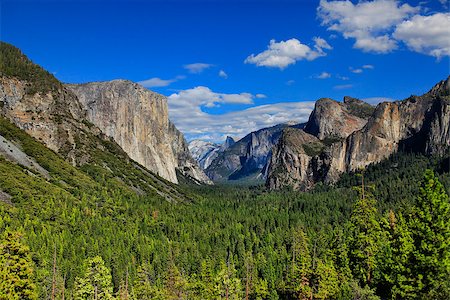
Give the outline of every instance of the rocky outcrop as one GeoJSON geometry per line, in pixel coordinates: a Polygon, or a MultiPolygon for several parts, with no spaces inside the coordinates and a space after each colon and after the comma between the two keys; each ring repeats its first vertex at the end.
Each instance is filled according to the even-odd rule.
{"type": "Polygon", "coordinates": [[[373,107],[366,103],[357,99],[349,97],[345,97],[343,102],[338,102],[328,98],[324,98],[320,99],[316,102],[315,107],[305,127],[305,131],[321,139],[330,138],[345,138],[355,131],[361,129],[367,122],[367,120],[374,109],[373,107]]]}
{"type": "Polygon", "coordinates": [[[305,190],[311,187],[316,181],[335,182],[342,173],[356,170],[381,161],[397,151],[417,152],[427,154],[444,154],[450,148],[450,96],[449,79],[439,83],[427,93],[422,96],[412,96],[402,101],[380,103],[366,121],[364,116],[369,110],[364,109],[362,115],[360,108],[364,105],[352,98],[344,99],[344,104],[338,104],[334,101],[327,99],[318,101],[305,130],[319,139],[324,146],[320,152],[316,153],[308,160],[305,156],[304,146],[310,141],[297,136],[304,136],[304,133],[284,135],[277,146],[269,167],[269,172],[266,183],[269,188],[275,189],[287,186],[305,190]],[[354,107],[349,107],[349,102],[354,107]],[[366,124],[361,127],[362,122],[366,124]]]}
{"type": "Polygon", "coordinates": [[[223,151],[224,151],[233,146],[236,142],[232,137],[228,136],[227,136],[224,142],[220,147],[220,150],[223,151]]]}
{"type": "Polygon", "coordinates": [[[318,155],[324,147],[323,143],[316,137],[307,133],[303,129],[287,128],[283,130],[279,141],[274,148],[269,162],[267,176],[267,186],[271,189],[279,189],[285,186],[290,186],[295,189],[299,189],[306,190],[312,187],[316,181],[323,177],[321,167],[327,164],[323,162],[325,157],[318,155]]]}
{"type": "Polygon", "coordinates": [[[75,95],[66,89],[62,85],[56,84],[51,89],[42,92],[32,93],[29,92],[29,87],[36,84],[16,77],[1,76],[0,79],[0,114],[8,119],[18,127],[46,145],[49,148],[56,152],[60,153],[74,164],[82,164],[90,158],[87,150],[81,149],[81,145],[76,143],[80,136],[88,132],[98,135],[101,132],[96,128],[91,128],[82,122],[86,115],[75,95]]]}
{"type": "Polygon", "coordinates": [[[203,170],[208,168],[212,161],[217,157],[219,152],[222,146],[215,143],[199,140],[194,140],[190,142],[188,146],[192,156],[198,163],[203,170]]]}
{"type": "Polygon", "coordinates": [[[206,175],[200,167],[196,160],[192,156],[189,150],[188,144],[184,137],[184,135],[177,129],[173,123],[169,122],[169,135],[172,140],[172,149],[175,156],[176,162],[176,169],[181,175],[186,177],[199,184],[203,183],[206,184],[212,184],[212,182],[206,175]]]}
{"type": "Polygon", "coordinates": [[[240,140],[234,143],[227,143],[232,145],[219,152],[217,156],[206,170],[206,174],[214,181],[218,181],[237,180],[252,176],[257,180],[263,180],[265,165],[270,157],[273,146],[277,143],[283,129],[291,125],[289,124],[282,124],[275,126],[258,130],[247,135],[240,140]]]}
{"type": "Polygon", "coordinates": [[[131,158],[158,175],[174,183],[178,182],[176,171],[178,168],[182,174],[186,174],[200,182],[210,183],[207,178],[191,158],[183,136],[168,119],[168,108],[166,98],[130,81],[124,80],[114,80],[107,82],[95,82],[83,84],[70,84],[66,85],[72,92],[76,94],[80,102],[87,112],[87,119],[98,127],[108,136],[114,139],[131,158]]]}

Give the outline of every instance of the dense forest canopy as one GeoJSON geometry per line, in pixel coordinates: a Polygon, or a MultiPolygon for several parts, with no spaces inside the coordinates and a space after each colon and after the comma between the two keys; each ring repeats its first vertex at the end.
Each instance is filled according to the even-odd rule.
{"type": "MultiPolygon", "coordinates": [[[[227,186],[203,187],[184,185],[179,190],[190,195],[189,201],[171,203],[156,194],[138,195],[126,186],[106,176],[93,176],[93,166],[75,168],[27,135],[16,133],[14,140],[19,145],[34,145],[25,149],[42,165],[50,165],[51,182],[28,169],[12,163],[0,156],[0,188],[12,198],[0,202],[1,260],[0,299],[254,299],[444,299],[449,296],[450,288],[447,278],[450,274],[450,218],[448,157],[427,157],[412,153],[398,153],[380,164],[368,167],[363,174],[347,174],[334,186],[321,185],[309,193],[290,191],[269,192],[262,187],[239,187],[227,186]]],[[[11,124],[3,120],[0,135],[13,130],[11,124]]]]}

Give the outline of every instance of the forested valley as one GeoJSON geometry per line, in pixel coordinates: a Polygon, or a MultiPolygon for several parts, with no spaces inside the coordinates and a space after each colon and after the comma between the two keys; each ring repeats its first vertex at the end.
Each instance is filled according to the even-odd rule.
{"type": "Polygon", "coordinates": [[[87,164],[77,169],[2,118],[0,135],[12,135],[25,151],[50,171],[52,178],[49,182],[31,170],[12,163],[0,156],[0,186],[10,197],[2,197],[0,203],[0,299],[448,299],[450,295],[450,215],[449,190],[450,186],[449,157],[428,157],[412,153],[398,153],[379,164],[370,166],[363,172],[345,175],[334,186],[322,185],[307,193],[286,190],[271,193],[261,186],[223,186],[207,187],[184,184],[179,188],[186,201],[170,202],[155,193],[137,194],[118,179],[87,164]]]}

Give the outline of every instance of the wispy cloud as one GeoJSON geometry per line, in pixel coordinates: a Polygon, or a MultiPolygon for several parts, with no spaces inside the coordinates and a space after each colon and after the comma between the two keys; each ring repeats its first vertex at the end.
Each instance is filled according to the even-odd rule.
{"type": "Polygon", "coordinates": [[[333,88],[337,90],[348,89],[352,88],[353,86],[353,84],[346,84],[342,85],[335,85],[333,88]]]}
{"type": "Polygon", "coordinates": [[[363,70],[360,68],[354,69],[350,67],[350,70],[352,73],[359,74],[363,73],[363,70]]]}
{"type": "Polygon", "coordinates": [[[189,64],[182,66],[186,69],[191,73],[196,74],[202,73],[205,70],[213,66],[212,64],[202,63],[191,63],[193,64],[189,64]]]}
{"type": "Polygon", "coordinates": [[[332,48],[324,39],[317,37],[313,38],[314,44],[312,47],[302,43],[297,39],[293,38],[286,41],[275,42],[275,40],[271,40],[269,44],[268,49],[258,54],[252,54],[246,58],[245,63],[258,65],[256,66],[273,67],[283,69],[292,64],[295,64],[297,61],[304,60],[312,61],[322,56],[326,56],[325,50],[331,50],[332,48]]]}
{"type": "Polygon", "coordinates": [[[371,70],[375,68],[373,65],[369,64],[366,64],[362,66],[357,68],[349,67],[349,69],[352,73],[359,74],[363,73],[365,69],[366,70],[371,70]]]}
{"type": "Polygon", "coordinates": [[[303,122],[307,120],[314,106],[314,102],[285,102],[251,107],[243,110],[219,114],[210,114],[204,111],[203,108],[229,104],[252,104],[254,98],[262,98],[264,94],[259,94],[253,95],[249,93],[227,94],[214,92],[206,87],[199,87],[182,91],[173,94],[168,97],[169,110],[171,119],[176,125],[185,135],[189,139],[195,139],[200,138],[215,141],[221,141],[227,136],[231,136],[240,138],[254,130],[279,124],[294,120],[294,121],[303,122]]]}
{"type": "Polygon", "coordinates": [[[338,74],[337,73],[336,78],[337,78],[341,80],[345,80],[343,81],[349,80],[349,77],[345,76],[342,76],[338,74]]]}
{"type": "Polygon", "coordinates": [[[295,80],[288,80],[286,83],[286,85],[290,86],[294,84],[295,82],[295,80]]]}
{"type": "Polygon", "coordinates": [[[185,78],[185,76],[181,76],[181,75],[171,79],[162,79],[158,77],[151,78],[146,80],[140,81],[137,83],[143,86],[148,88],[157,87],[165,87],[171,84],[172,83],[185,78]]]}
{"type": "Polygon", "coordinates": [[[228,78],[228,74],[223,70],[220,70],[218,74],[221,78],[227,79],[228,78]]]}
{"type": "Polygon", "coordinates": [[[326,79],[331,77],[331,74],[327,72],[322,72],[321,74],[314,76],[314,78],[319,79],[326,79]]]}
{"type": "Polygon", "coordinates": [[[268,97],[264,94],[258,93],[260,94],[256,94],[255,97],[259,99],[267,98],[268,97]]]}

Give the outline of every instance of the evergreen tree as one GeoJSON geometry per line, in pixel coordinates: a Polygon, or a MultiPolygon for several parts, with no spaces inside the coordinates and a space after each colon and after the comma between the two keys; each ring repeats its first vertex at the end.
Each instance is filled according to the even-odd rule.
{"type": "Polygon", "coordinates": [[[288,270],[287,278],[288,290],[299,299],[309,299],[313,293],[310,285],[310,276],[312,272],[311,267],[312,261],[309,249],[308,240],[307,236],[302,227],[299,227],[292,231],[292,258],[290,270],[288,270]]]}
{"type": "Polygon", "coordinates": [[[29,248],[21,243],[21,234],[17,232],[8,232],[3,233],[0,243],[0,300],[14,300],[19,299],[24,300],[33,299],[37,299],[36,288],[33,282],[33,266],[30,253],[29,248]]]}
{"type": "Polygon", "coordinates": [[[139,266],[137,270],[137,277],[134,283],[133,291],[136,299],[143,300],[164,300],[165,298],[164,290],[159,288],[152,282],[152,278],[149,274],[147,266],[139,266]]]}
{"type": "Polygon", "coordinates": [[[388,216],[388,221],[385,226],[388,237],[388,241],[380,258],[380,271],[379,288],[380,294],[391,299],[416,299],[414,280],[414,275],[411,271],[410,263],[412,252],[414,248],[413,240],[408,226],[401,213],[396,216],[391,209],[388,216]]]}
{"type": "Polygon", "coordinates": [[[335,299],[339,291],[339,283],[340,285],[338,274],[332,262],[333,261],[328,261],[318,260],[316,269],[314,272],[315,278],[317,278],[317,283],[314,289],[314,299],[335,299]]]}
{"type": "Polygon", "coordinates": [[[226,264],[225,262],[221,262],[220,269],[216,276],[215,283],[216,290],[215,294],[219,296],[215,299],[230,299],[237,300],[242,299],[243,294],[242,291],[242,286],[241,281],[236,275],[236,270],[233,264],[226,264]]]}
{"type": "Polygon", "coordinates": [[[380,250],[382,242],[382,233],[378,218],[377,210],[375,205],[376,201],[373,195],[365,190],[364,186],[359,190],[360,196],[355,205],[350,220],[350,230],[349,251],[350,265],[354,278],[358,280],[362,285],[372,284],[374,273],[377,267],[377,256],[380,250]]]}
{"type": "Polygon", "coordinates": [[[424,299],[450,299],[450,285],[448,284],[450,276],[450,210],[449,197],[441,183],[431,170],[427,170],[420,188],[420,193],[417,202],[409,219],[409,225],[414,243],[414,248],[412,260],[410,266],[412,270],[412,274],[415,274],[415,287],[417,291],[417,297],[424,299]]]}
{"type": "Polygon", "coordinates": [[[112,293],[113,295],[112,278],[109,269],[105,265],[104,260],[99,256],[97,256],[86,260],[84,264],[84,271],[82,276],[76,278],[74,292],[74,299],[79,300],[102,300],[113,299],[112,293]]]}
{"type": "Polygon", "coordinates": [[[172,260],[169,264],[168,273],[167,271],[165,286],[166,295],[166,299],[187,299],[187,289],[188,285],[187,281],[181,273],[180,271],[172,260]]]}

